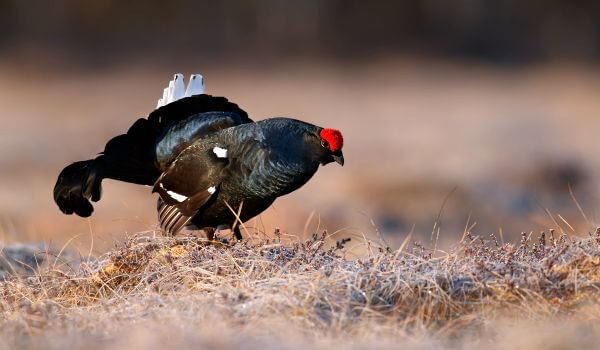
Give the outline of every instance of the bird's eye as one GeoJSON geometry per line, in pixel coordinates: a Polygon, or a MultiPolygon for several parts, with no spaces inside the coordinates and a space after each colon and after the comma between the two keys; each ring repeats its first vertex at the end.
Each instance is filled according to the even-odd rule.
{"type": "Polygon", "coordinates": [[[327,148],[325,149],[329,149],[329,145],[328,141],[324,140],[321,140],[321,143],[322,147],[327,148]]]}

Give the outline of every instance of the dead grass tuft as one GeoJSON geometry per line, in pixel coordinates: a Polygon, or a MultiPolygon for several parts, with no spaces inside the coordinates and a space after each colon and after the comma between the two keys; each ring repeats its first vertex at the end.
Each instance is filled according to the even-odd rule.
{"type": "Polygon", "coordinates": [[[416,242],[411,250],[377,248],[369,241],[372,253],[361,259],[348,259],[347,239],[331,243],[324,232],[304,242],[282,243],[279,239],[227,244],[210,242],[196,237],[156,238],[140,235],[132,236],[121,247],[95,260],[83,263],[75,270],[49,266],[30,277],[15,276],[0,284],[0,333],[10,346],[34,346],[42,337],[58,348],[67,339],[109,346],[131,342],[140,324],[146,330],[166,325],[182,337],[192,335],[194,345],[224,334],[229,334],[220,347],[235,347],[240,336],[255,340],[254,346],[259,347],[261,336],[281,337],[287,347],[294,348],[293,344],[315,343],[313,337],[352,346],[375,339],[381,347],[397,345],[399,340],[408,346],[471,346],[472,334],[488,334],[480,341],[495,344],[499,332],[521,334],[522,330],[508,327],[503,324],[569,321],[574,332],[582,327],[593,329],[599,319],[598,304],[600,280],[600,234],[600,229],[585,238],[539,234],[535,241],[532,234],[523,233],[519,244],[499,243],[494,235],[485,238],[466,232],[464,238],[453,251],[446,253],[432,251],[416,242]],[[208,328],[217,333],[206,334],[208,328]]]}

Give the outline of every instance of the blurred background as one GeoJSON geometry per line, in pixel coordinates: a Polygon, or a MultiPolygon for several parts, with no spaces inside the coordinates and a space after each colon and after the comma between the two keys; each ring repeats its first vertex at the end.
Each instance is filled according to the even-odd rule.
{"type": "Polygon", "coordinates": [[[0,0],[0,240],[5,241],[44,241],[60,245],[75,237],[72,245],[83,251],[103,252],[130,233],[156,229],[155,198],[146,188],[105,180],[104,195],[91,219],[61,215],[52,199],[52,189],[59,171],[70,162],[90,158],[103,149],[106,140],[127,130],[134,120],[151,112],[173,73],[203,73],[209,94],[226,96],[247,111],[255,120],[273,116],[291,116],[344,132],[346,166],[327,165],[301,190],[278,200],[273,207],[247,226],[269,233],[279,226],[286,233],[302,236],[318,227],[348,235],[376,236],[377,230],[394,247],[412,230],[424,243],[439,232],[440,247],[455,243],[467,226],[480,235],[498,234],[510,242],[521,233],[551,228],[584,234],[597,224],[600,207],[600,161],[597,156],[600,115],[600,3],[596,1],[512,1],[479,0],[335,1],[308,0],[293,2],[262,0],[209,2],[188,0],[162,1],[0,0]]]}

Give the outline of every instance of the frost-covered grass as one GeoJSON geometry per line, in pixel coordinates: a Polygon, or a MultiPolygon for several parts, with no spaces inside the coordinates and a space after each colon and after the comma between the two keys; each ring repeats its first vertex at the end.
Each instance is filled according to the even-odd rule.
{"type": "Polygon", "coordinates": [[[278,240],[249,240],[229,245],[191,237],[164,238],[136,235],[110,253],[71,269],[58,260],[29,277],[15,276],[0,284],[0,348],[94,348],[135,347],[150,348],[166,345],[195,348],[300,349],[309,346],[323,349],[332,347],[367,348],[507,347],[538,348],[550,345],[578,348],[595,344],[600,340],[598,334],[600,283],[600,231],[592,232],[585,239],[549,231],[538,235],[523,234],[520,244],[503,244],[494,237],[476,237],[468,231],[451,252],[432,251],[423,245],[406,240],[398,250],[381,247],[372,242],[336,241],[323,232],[304,242],[285,242],[278,240]],[[350,258],[350,246],[364,244],[365,257],[350,258]]]}

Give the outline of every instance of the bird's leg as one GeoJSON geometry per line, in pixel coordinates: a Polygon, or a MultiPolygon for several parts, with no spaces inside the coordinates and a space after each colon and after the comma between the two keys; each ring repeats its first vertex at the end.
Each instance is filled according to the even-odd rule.
{"type": "Polygon", "coordinates": [[[242,240],[243,238],[240,231],[239,225],[236,225],[234,229],[233,230],[234,235],[237,240],[242,240]]]}
{"type": "Polygon", "coordinates": [[[205,231],[207,238],[209,241],[213,241],[215,237],[215,233],[216,229],[211,227],[206,227],[202,230],[205,231]]]}
{"type": "MultiPolygon", "coordinates": [[[[223,231],[229,230],[229,226],[225,224],[221,224],[216,227],[213,234],[214,240],[219,241],[226,244],[230,241],[229,240],[224,234],[223,236],[223,231]]],[[[232,232],[233,234],[233,229],[232,232]]]]}

